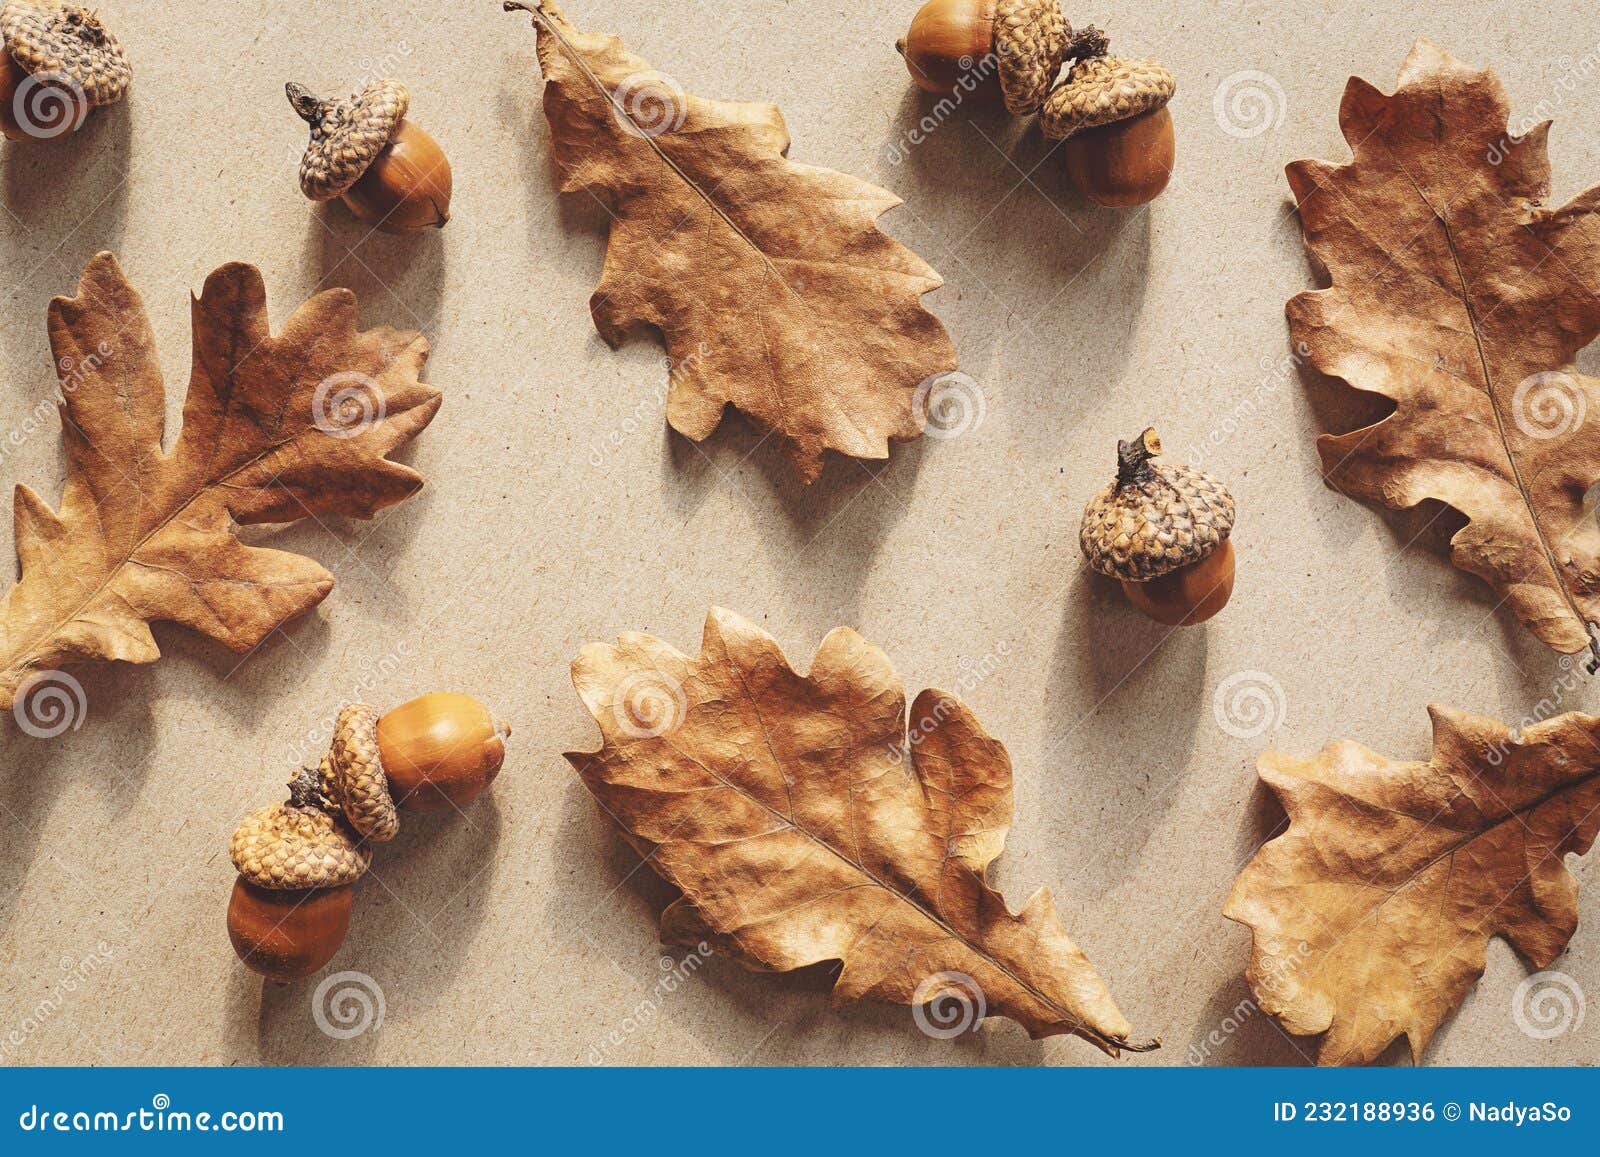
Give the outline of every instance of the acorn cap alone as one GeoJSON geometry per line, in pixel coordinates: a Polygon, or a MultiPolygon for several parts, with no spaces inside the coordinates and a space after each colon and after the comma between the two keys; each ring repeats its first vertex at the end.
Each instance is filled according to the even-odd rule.
{"type": "Polygon", "coordinates": [[[996,0],[994,21],[994,50],[998,65],[998,74],[1007,110],[1014,115],[1029,115],[1038,110],[1044,101],[1066,55],[1071,31],[1057,0],[996,0]]]}
{"type": "Polygon", "coordinates": [[[1206,558],[1229,537],[1235,520],[1235,503],[1227,487],[1205,472],[1185,465],[1156,464],[1153,460],[1161,448],[1153,428],[1132,442],[1118,442],[1119,476],[1085,507],[1080,533],[1080,545],[1093,570],[1129,582],[1150,581],[1206,558]]]}
{"type": "Polygon", "coordinates": [[[397,80],[379,80],[338,101],[319,99],[301,84],[289,83],[285,89],[295,110],[311,127],[310,139],[300,165],[299,178],[302,191],[313,201],[332,200],[347,191],[362,175],[392,139],[410,106],[407,87],[397,80]]]}
{"type": "Polygon", "coordinates": [[[42,0],[8,0],[0,9],[0,41],[20,67],[43,83],[59,88],[81,91],[91,106],[97,107],[119,102],[125,95],[131,82],[131,70],[119,41],[102,25],[93,9],[42,0]]]}
{"type": "Polygon", "coordinates": [[[332,887],[353,883],[366,871],[371,853],[358,845],[334,816],[318,807],[291,802],[259,810],[246,817],[235,830],[230,841],[230,858],[241,876],[260,887],[277,890],[293,890],[332,887]]]}
{"type": "Polygon", "coordinates": [[[1174,75],[1160,62],[1111,57],[1094,57],[1077,62],[1065,80],[1050,93],[1040,113],[1041,129],[1051,139],[1064,139],[1079,131],[1125,120],[1165,106],[1174,94],[1176,85],[1174,75]]]}
{"type": "Polygon", "coordinates": [[[350,703],[342,707],[336,722],[328,762],[331,768],[336,801],[348,822],[361,834],[375,841],[388,841],[399,832],[399,816],[389,789],[377,742],[377,712],[365,703],[350,703]]]}

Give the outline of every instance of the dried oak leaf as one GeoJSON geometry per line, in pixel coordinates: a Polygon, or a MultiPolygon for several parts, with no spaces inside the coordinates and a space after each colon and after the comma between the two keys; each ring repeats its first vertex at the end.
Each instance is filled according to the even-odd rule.
{"type": "Polygon", "coordinates": [[[1543,643],[1570,654],[1591,645],[1589,625],[1600,619],[1600,529],[1584,500],[1600,473],[1600,397],[1596,381],[1574,371],[1575,354],[1600,332],[1600,300],[1589,287],[1600,275],[1600,189],[1590,189],[1556,211],[1542,207],[1550,183],[1545,121],[1516,138],[1507,134],[1507,95],[1492,71],[1473,71],[1426,42],[1415,43],[1391,97],[1351,77],[1340,110],[1340,127],[1355,156],[1347,165],[1304,159],[1287,167],[1310,255],[1331,281],[1331,287],[1293,297],[1287,311],[1293,335],[1316,370],[1395,402],[1395,413],[1368,427],[1318,440],[1328,483],[1352,495],[1402,509],[1433,499],[1456,509],[1469,521],[1452,539],[1454,564],[1484,579],[1543,643]]]}
{"type": "Polygon", "coordinates": [[[921,305],[921,296],[943,284],[929,265],[876,227],[876,218],[901,202],[890,193],[850,175],[788,161],[789,136],[780,112],[770,104],[716,102],[687,94],[612,36],[578,31],[548,2],[533,12],[547,117],[563,192],[588,191],[611,215],[604,273],[590,304],[595,324],[607,344],[619,346],[632,326],[652,326],[663,334],[671,368],[666,414],[672,429],[697,442],[711,435],[729,403],[781,439],[806,482],[821,474],[824,450],[866,460],[887,458],[887,440],[918,438],[925,420],[927,382],[957,365],[956,353],[941,323],[921,305]]]}
{"type": "Polygon", "coordinates": [[[229,263],[213,272],[191,305],[194,356],[180,433],[169,452],[163,452],[165,398],[152,333],[140,298],[109,253],[91,260],[73,298],[58,297],[49,305],[49,338],[60,372],[67,478],[59,513],[23,484],[15,491],[15,536],[22,574],[0,605],[0,707],[10,707],[24,685],[65,664],[111,660],[148,664],[160,656],[148,624],[161,620],[185,624],[242,654],[290,618],[321,602],[334,580],[320,565],[297,554],[245,545],[235,535],[236,524],[288,522],[324,514],[366,518],[417,491],[420,475],[385,458],[429,423],[441,401],[439,392],[417,380],[428,349],[420,335],[385,328],[357,331],[355,296],[343,288],[320,293],[303,304],[273,337],[269,330],[263,281],[255,267],[229,263]]]}
{"type": "Polygon", "coordinates": [[[1075,1033],[1111,1054],[1156,1047],[1127,1041],[1131,1028],[1080,948],[1069,938],[1042,888],[1015,915],[985,880],[987,868],[1002,850],[1012,811],[1011,767],[1005,751],[957,700],[937,690],[922,691],[912,708],[910,737],[903,690],[884,653],[843,627],[827,635],[805,677],[791,669],[772,637],[732,613],[713,609],[706,622],[701,654],[695,659],[648,635],[624,634],[616,645],[589,644],[573,663],[574,684],[604,734],[600,751],[567,755],[587,786],[653,868],[683,894],[662,916],[662,939],[678,945],[706,941],[751,970],[786,971],[828,961],[843,962],[833,992],[835,1004],[863,998],[933,1007],[966,1019],[992,1012],[1017,1020],[1034,1036],[1075,1033]]]}
{"type": "Polygon", "coordinates": [[[1287,809],[1289,829],[1263,847],[1238,877],[1223,914],[1252,928],[1254,944],[1246,976],[1260,1006],[1293,1035],[1322,1034],[1320,1064],[1371,1063],[1402,1033],[1418,1060],[1435,1032],[1484,971],[1488,940],[1502,935],[1541,970],[1563,952],[1578,923],[1577,888],[1563,857],[1588,851],[1600,826],[1600,719],[1571,712],[1529,727],[1518,738],[1501,723],[1434,706],[1432,760],[1396,762],[1353,742],[1334,742],[1307,760],[1270,752],[1259,760],[1259,775],[1287,809]]]}

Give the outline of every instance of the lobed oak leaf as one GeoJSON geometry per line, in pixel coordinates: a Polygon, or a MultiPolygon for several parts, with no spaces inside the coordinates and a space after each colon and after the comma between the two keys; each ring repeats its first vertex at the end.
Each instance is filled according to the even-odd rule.
{"type": "Polygon", "coordinates": [[[1587,190],[1558,210],[1543,207],[1550,185],[1546,121],[1515,137],[1507,131],[1508,100],[1493,72],[1472,70],[1423,40],[1415,43],[1392,96],[1352,77],[1340,108],[1340,126],[1355,158],[1342,166],[1307,159],[1287,166],[1309,253],[1332,284],[1291,299],[1287,313],[1294,338],[1316,370],[1395,403],[1394,413],[1371,426],[1318,439],[1327,482],[1351,495],[1403,510],[1433,499],[1457,510],[1468,520],[1451,541],[1454,564],[1482,578],[1544,644],[1568,654],[1588,648],[1600,614],[1600,529],[1586,496],[1600,477],[1600,384],[1574,369],[1576,354],[1600,332],[1600,298],[1589,288],[1600,274],[1600,188],[1587,190]]]}
{"type": "Polygon", "coordinates": [[[430,423],[442,396],[418,379],[428,348],[421,335],[384,328],[357,331],[355,296],[344,288],[319,293],[298,308],[275,337],[269,330],[263,281],[255,267],[229,263],[213,272],[192,304],[193,359],[181,430],[169,451],[163,451],[165,398],[154,342],[141,300],[109,252],[90,260],[74,297],[57,297],[49,307],[49,335],[59,370],[67,478],[59,512],[24,484],[15,491],[15,536],[22,574],[0,604],[0,708],[11,707],[23,686],[66,664],[113,660],[148,664],[160,656],[149,623],[179,622],[243,654],[286,621],[321,602],[334,580],[319,564],[293,553],[245,545],[234,534],[238,524],[287,522],[326,515],[366,518],[414,493],[423,483],[417,472],[386,458],[430,423]]]}
{"type": "Polygon", "coordinates": [[[512,1],[505,8],[532,12],[554,154],[564,192],[587,191],[611,215],[604,273],[589,305],[600,336],[615,348],[633,326],[654,327],[664,338],[671,370],[666,416],[672,428],[697,443],[712,434],[730,404],[782,440],[805,482],[820,475],[826,450],[861,459],[886,459],[889,441],[919,437],[933,381],[958,365],[948,334],[920,300],[942,281],[920,257],[876,228],[876,219],[900,199],[852,175],[788,161],[789,134],[774,105],[712,101],[689,95],[612,36],[578,31],[549,0],[532,10],[512,1]]]}
{"type": "Polygon", "coordinates": [[[930,1007],[966,1022],[992,1011],[1020,1022],[1033,1037],[1073,1032],[1111,1054],[1157,1047],[1127,1041],[1132,1029],[1082,951],[1067,934],[1042,888],[1015,914],[984,877],[1003,846],[1012,816],[1012,769],[1005,750],[956,699],[928,689],[914,701],[908,733],[905,694],[884,653],[844,627],[829,634],[803,677],[789,666],[772,637],[726,610],[711,611],[698,658],[644,634],[623,635],[616,645],[589,644],[572,663],[575,688],[603,732],[600,751],[567,755],[586,785],[656,872],[683,893],[662,915],[662,937],[671,944],[709,943],[749,969],[781,972],[834,960],[842,964],[832,995],[836,1004],[865,998],[930,1007]]]}
{"type": "Polygon", "coordinates": [[[1563,952],[1578,925],[1577,886],[1563,857],[1587,852],[1600,828],[1600,719],[1571,712],[1530,726],[1518,737],[1500,723],[1434,705],[1432,760],[1396,762],[1353,742],[1335,742],[1307,760],[1270,752],[1259,760],[1259,776],[1285,806],[1290,827],[1258,852],[1235,883],[1223,913],[1253,930],[1253,950],[1246,976],[1260,1007],[1294,1035],[1324,1035],[1318,1050],[1319,1064],[1371,1063],[1401,1034],[1407,1037],[1414,1060],[1484,972],[1488,939],[1500,935],[1543,970],[1563,952]]]}

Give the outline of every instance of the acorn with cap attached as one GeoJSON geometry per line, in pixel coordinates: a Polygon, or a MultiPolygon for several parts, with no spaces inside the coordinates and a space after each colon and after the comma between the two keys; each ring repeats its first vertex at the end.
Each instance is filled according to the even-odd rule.
{"type": "Polygon", "coordinates": [[[1157,622],[1173,626],[1198,625],[1218,613],[1231,597],[1236,567],[1230,537],[1235,518],[1235,503],[1227,487],[1207,473],[1186,465],[1154,462],[1162,450],[1154,429],[1147,429],[1135,440],[1118,442],[1118,477],[1086,505],[1080,531],[1080,547],[1093,570],[1118,580],[1133,605],[1157,622]]]}
{"type": "Polygon", "coordinates": [[[1002,99],[1012,115],[1030,115],[1040,109],[1064,61],[1104,51],[1102,33],[1092,26],[1075,34],[1056,0],[928,0],[916,14],[906,35],[895,44],[918,87],[937,96],[959,96],[979,104],[1002,99]]]}
{"type": "Polygon", "coordinates": [[[14,141],[51,139],[78,130],[93,109],[122,101],[131,83],[131,70],[120,44],[91,9],[47,0],[8,0],[0,9],[0,133],[14,141]]]}
{"type": "Polygon", "coordinates": [[[406,118],[410,93],[399,80],[379,80],[339,100],[318,98],[302,85],[290,82],[285,89],[295,111],[310,125],[311,135],[298,172],[301,189],[308,198],[318,202],[341,198],[356,217],[390,234],[409,234],[443,226],[448,220],[453,175],[447,159],[434,138],[406,118]]]}
{"type": "Polygon", "coordinates": [[[1158,61],[1108,57],[1102,53],[1079,58],[1063,81],[1052,90],[1040,113],[1040,127],[1047,138],[1064,141],[1065,167],[1076,188],[1090,201],[1103,206],[1126,207],[1144,204],[1166,189],[1175,163],[1174,131],[1168,105],[1177,85],[1173,74],[1158,61]]]}

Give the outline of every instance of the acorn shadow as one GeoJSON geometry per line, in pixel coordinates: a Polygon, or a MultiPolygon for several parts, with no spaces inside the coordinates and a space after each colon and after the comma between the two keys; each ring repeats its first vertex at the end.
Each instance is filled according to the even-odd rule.
{"type": "Polygon", "coordinates": [[[266,1064],[368,1063],[383,1043],[381,1018],[424,1012],[449,994],[458,979],[474,938],[488,912],[503,821],[492,790],[460,813],[404,816],[398,837],[377,850],[373,865],[359,885],[349,934],[337,957],[317,975],[285,986],[258,979],[239,969],[248,978],[231,993],[233,1035],[245,1044],[242,1026],[254,1017],[254,1038],[246,1049],[266,1064]]]}
{"type": "MultiPolygon", "coordinates": [[[[357,294],[363,325],[385,324],[418,331],[434,345],[437,339],[442,299],[446,286],[445,232],[450,226],[409,235],[390,235],[377,230],[369,223],[357,220],[341,202],[333,201],[318,204],[308,216],[306,246],[314,255],[320,275],[319,288],[345,287],[357,294]]],[[[430,358],[438,349],[430,348],[430,358]]]]}

